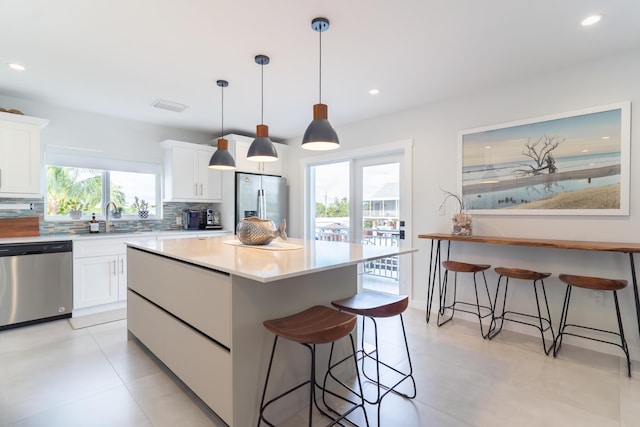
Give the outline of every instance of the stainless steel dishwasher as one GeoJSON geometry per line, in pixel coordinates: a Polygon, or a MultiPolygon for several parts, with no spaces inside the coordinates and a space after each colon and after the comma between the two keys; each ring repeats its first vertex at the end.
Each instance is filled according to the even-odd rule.
{"type": "Polygon", "coordinates": [[[0,330],[45,321],[71,317],[72,309],[72,241],[51,241],[53,242],[4,244],[0,245],[0,330]]]}

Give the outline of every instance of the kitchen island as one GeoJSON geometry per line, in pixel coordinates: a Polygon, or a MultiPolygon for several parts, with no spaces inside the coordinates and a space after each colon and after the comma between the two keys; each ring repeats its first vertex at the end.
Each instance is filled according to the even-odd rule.
{"type": "MultiPolygon", "coordinates": [[[[414,252],[414,249],[388,248],[357,244],[291,239],[286,242],[274,241],[269,248],[240,245],[230,236],[212,238],[130,242],[127,249],[128,269],[128,328],[130,336],[138,339],[230,426],[256,425],[261,394],[273,338],[262,325],[263,320],[285,316],[302,310],[316,304],[329,305],[331,300],[349,297],[357,292],[357,264],[371,260],[414,252]]],[[[308,351],[297,344],[287,343],[280,347],[272,374],[276,384],[283,389],[308,376],[308,351]]],[[[279,414],[283,418],[290,416],[306,404],[306,399],[302,396],[279,414]]],[[[320,355],[319,367],[326,356],[325,352],[320,355]]]]}

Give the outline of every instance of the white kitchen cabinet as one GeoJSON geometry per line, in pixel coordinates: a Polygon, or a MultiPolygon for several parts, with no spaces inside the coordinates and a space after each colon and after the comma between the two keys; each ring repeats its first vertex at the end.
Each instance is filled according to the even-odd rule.
{"type": "Polygon", "coordinates": [[[41,155],[40,142],[40,130],[48,124],[48,120],[32,117],[0,112],[0,197],[41,197],[40,184],[41,155]]]}
{"type": "Polygon", "coordinates": [[[208,168],[210,158],[215,151],[214,147],[171,140],[165,140],[161,144],[165,151],[164,156],[164,200],[173,201],[222,202],[222,171],[208,168]]]}
{"type": "Polygon", "coordinates": [[[74,310],[125,301],[127,293],[127,267],[125,239],[114,239],[105,237],[98,239],[88,239],[84,241],[74,241],[73,258],[73,266],[74,310]]]}
{"type": "Polygon", "coordinates": [[[280,176],[286,176],[285,171],[286,152],[287,146],[283,144],[274,142],[278,156],[278,161],[272,162],[255,162],[247,159],[247,154],[250,146],[254,138],[233,134],[224,136],[229,142],[229,148],[233,155],[236,163],[236,171],[242,172],[280,176]]]}

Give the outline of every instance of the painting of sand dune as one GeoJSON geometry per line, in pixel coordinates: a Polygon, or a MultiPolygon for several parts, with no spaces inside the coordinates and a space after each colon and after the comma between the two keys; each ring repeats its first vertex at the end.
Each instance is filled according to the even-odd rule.
{"type": "Polygon", "coordinates": [[[628,215],[630,123],[630,102],[625,102],[567,113],[463,131],[459,133],[460,161],[458,167],[460,174],[459,189],[467,211],[480,214],[581,215],[628,215]]]}

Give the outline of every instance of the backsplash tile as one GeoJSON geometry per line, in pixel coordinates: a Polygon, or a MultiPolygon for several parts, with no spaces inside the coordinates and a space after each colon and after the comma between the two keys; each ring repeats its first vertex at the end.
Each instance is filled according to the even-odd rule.
{"type": "MultiPolygon", "coordinates": [[[[44,220],[44,198],[27,199],[19,198],[0,198],[0,204],[4,204],[4,209],[0,209],[0,218],[29,217],[35,216],[39,217],[39,223],[40,235],[67,234],[89,234],[89,225],[86,219],[80,220],[58,221],[52,222],[44,220]],[[27,204],[33,204],[34,210],[14,209],[7,209],[7,205],[12,204],[20,205],[27,204]]],[[[111,232],[131,232],[180,230],[182,226],[176,225],[176,218],[181,216],[184,209],[190,209],[201,210],[209,208],[219,210],[219,205],[208,203],[185,203],[163,202],[163,220],[133,220],[119,219],[112,222],[115,226],[111,232]]],[[[100,232],[105,232],[105,222],[100,220],[100,232]]]]}

